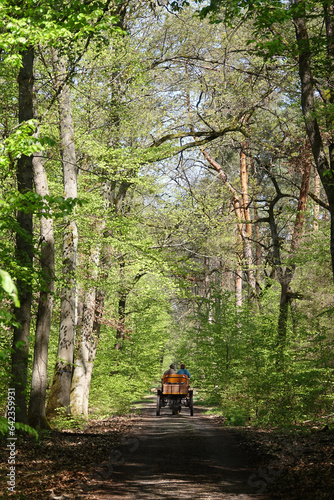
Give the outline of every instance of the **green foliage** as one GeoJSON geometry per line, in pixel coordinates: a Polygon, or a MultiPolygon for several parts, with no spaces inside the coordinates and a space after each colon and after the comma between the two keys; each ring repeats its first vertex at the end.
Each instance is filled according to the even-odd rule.
{"type": "Polygon", "coordinates": [[[25,433],[35,437],[37,441],[38,437],[38,434],[36,430],[29,426],[28,425],[17,422],[13,423],[9,423],[7,419],[1,416],[0,417],[0,433],[4,436],[8,436],[9,427],[15,426],[13,427],[19,432],[25,433]]]}
{"type": "Polygon", "coordinates": [[[77,416],[75,417],[69,414],[68,413],[66,408],[59,408],[55,410],[57,414],[52,420],[52,427],[56,429],[63,430],[80,430],[84,428],[87,422],[83,417],[77,416]]]}
{"type": "MultiPolygon", "coordinates": [[[[233,298],[226,295],[221,296],[219,315],[215,315],[208,321],[210,301],[202,301],[202,310],[197,317],[198,328],[187,335],[192,355],[192,373],[201,394],[205,395],[208,404],[217,404],[229,425],[243,425],[249,420],[263,424],[284,425],[317,417],[332,412],[333,376],[329,361],[328,341],[323,344],[310,325],[305,329],[303,325],[303,315],[300,311],[298,320],[300,327],[297,335],[291,323],[283,360],[281,364],[277,364],[276,349],[277,309],[268,310],[269,303],[279,303],[273,289],[262,300],[262,306],[267,313],[255,313],[246,307],[237,314],[233,302],[233,298]]],[[[215,302],[217,308],[217,291],[211,303],[215,302]]]]}
{"type": "MultiPolygon", "coordinates": [[[[18,296],[16,287],[14,283],[10,276],[7,272],[0,269],[0,286],[3,290],[13,301],[15,306],[19,308],[20,304],[18,296]]],[[[0,290],[0,300],[2,300],[2,295],[0,290]]]]}
{"type": "MultiPolygon", "coordinates": [[[[7,400],[8,374],[10,370],[10,357],[11,351],[9,339],[11,328],[16,324],[14,319],[13,310],[13,304],[18,308],[20,305],[16,287],[10,275],[4,270],[0,269],[0,322],[1,326],[0,341],[0,408],[3,410],[7,400]]],[[[0,432],[4,433],[6,428],[1,420],[0,425],[0,432]]]]}
{"type": "Polygon", "coordinates": [[[100,0],[84,3],[78,1],[70,2],[58,2],[56,8],[53,1],[45,0],[37,3],[33,0],[28,0],[23,10],[19,1],[15,2],[2,1],[0,8],[0,24],[1,28],[0,46],[6,55],[4,61],[7,65],[19,67],[21,63],[21,56],[20,52],[30,46],[41,44],[58,47],[62,50],[71,50],[73,55],[73,44],[78,41],[94,37],[104,40],[103,32],[110,31],[123,32],[117,25],[118,18],[110,12],[106,17],[106,3],[100,0]]]}
{"type": "Polygon", "coordinates": [[[104,329],[100,340],[93,373],[90,396],[90,405],[93,411],[128,413],[133,403],[159,384],[162,369],[161,358],[166,348],[172,327],[168,301],[168,291],[160,277],[149,275],[142,278],[129,298],[128,308],[134,312],[126,321],[125,325],[124,338],[121,342],[121,350],[115,350],[116,340],[115,330],[110,328],[104,329]]]}

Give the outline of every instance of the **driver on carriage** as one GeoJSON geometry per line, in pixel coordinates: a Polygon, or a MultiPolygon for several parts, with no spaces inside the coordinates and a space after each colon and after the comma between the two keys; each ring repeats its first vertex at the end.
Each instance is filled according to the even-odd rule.
{"type": "Polygon", "coordinates": [[[186,375],[190,380],[191,377],[190,372],[186,369],[186,365],[183,363],[181,363],[180,368],[181,369],[177,371],[177,374],[182,374],[186,375]]]}
{"type": "Polygon", "coordinates": [[[171,364],[169,369],[164,372],[164,376],[174,374],[176,374],[175,365],[173,364],[171,364]]]}

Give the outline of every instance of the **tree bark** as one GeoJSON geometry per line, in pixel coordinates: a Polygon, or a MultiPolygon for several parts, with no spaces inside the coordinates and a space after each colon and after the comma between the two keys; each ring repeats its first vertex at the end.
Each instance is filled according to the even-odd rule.
{"type": "Polygon", "coordinates": [[[252,237],[252,229],[250,213],[249,207],[248,186],[248,171],[247,158],[245,153],[245,149],[247,146],[245,142],[241,143],[240,160],[240,178],[241,182],[242,204],[242,210],[244,215],[244,219],[246,224],[245,230],[247,238],[250,241],[252,237]]]}
{"type": "MultiPolygon", "coordinates": [[[[17,286],[20,303],[20,307],[15,309],[15,319],[17,324],[14,328],[13,335],[11,387],[15,388],[16,416],[16,421],[27,424],[27,412],[26,399],[28,367],[29,336],[30,330],[32,294],[32,286],[31,279],[33,267],[33,217],[32,212],[17,211],[16,219],[20,229],[16,235],[16,243],[15,256],[17,265],[23,269],[17,281],[17,286]]],[[[34,59],[34,49],[30,47],[22,53],[22,65],[20,69],[18,78],[19,90],[19,124],[31,119],[34,117],[33,107],[34,59]]],[[[17,183],[19,193],[25,195],[33,190],[33,171],[32,156],[21,155],[17,163],[17,183]]]]}
{"type": "MultiPolygon", "coordinates": [[[[311,50],[306,21],[305,4],[305,0],[293,0],[298,7],[293,20],[295,28],[296,36],[299,52],[299,73],[301,85],[301,104],[307,133],[314,159],[320,178],[328,199],[329,209],[331,216],[331,237],[330,244],[333,278],[334,276],[334,146],[332,130],[328,130],[330,135],[329,154],[329,161],[324,150],[324,146],[316,113],[314,97],[314,80],[311,67],[311,50]]],[[[333,26],[333,6],[325,8],[325,18],[328,55],[332,66],[334,61],[333,26]]],[[[331,88],[331,96],[330,101],[334,103],[334,93],[331,88]]]]}
{"type": "MultiPolygon", "coordinates": [[[[79,346],[76,354],[72,382],[70,401],[71,414],[75,416],[81,415],[88,416],[88,400],[85,396],[89,391],[90,382],[96,351],[98,341],[98,337],[94,335],[94,327],[96,300],[96,287],[94,286],[87,290],[85,294],[82,323],[79,333],[79,346]]],[[[93,267],[90,279],[94,282],[97,280],[98,269],[100,257],[100,252],[98,248],[91,251],[91,260],[93,267]]]]}
{"type": "MultiPolygon", "coordinates": [[[[123,345],[125,325],[125,314],[127,297],[129,292],[122,282],[118,291],[118,313],[116,333],[116,343],[114,349],[121,351],[123,345]]],[[[123,257],[120,264],[120,277],[123,282],[125,278],[124,275],[125,262],[124,262],[123,257]]]]}
{"type": "MultiPolygon", "coordinates": [[[[53,305],[54,279],[54,241],[53,222],[52,218],[42,215],[40,222],[41,264],[42,284],[42,288],[39,298],[36,325],[33,366],[29,410],[29,425],[41,428],[50,428],[46,419],[45,410],[47,378],[48,348],[53,305]]],[[[33,162],[35,191],[43,198],[49,194],[47,178],[41,154],[34,154],[33,162]]]]}
{"type": "MultiPolygon", "coordinates": [[[[299,247],[304,225],[306,206],[310,182],[311,166],[311,162],[305,161],[302,181],[300,191],[295,222],[291,242],[289,260],[293,259],[299,247]]],[[[286,340],[288,319],[288,314],[290,299],[290,284],[294,275],[296,266],[294,262],[286,266],[285,272],[280,272],[280,279],[281,291],[279,315],[278,326],[278,346],[283,346],[286,340]]]]}
{"type": "MultiPolygon", "coordinates": [[[[69,411],[70,403],[70,394],[73,368],[74,346],[76,322],[77,297],[76,276],[78,237],[77,225],[75,219],[66,218],[63,239],[63,279],[65,283],[61,295],[61,310],[57,358],[54,375],[47,408],[47,414],[52,416],[57,408],[64,407],[69,411]]],[[[56,89],[62,85],[62,89],[58,96],[59,122],[63,171],[64,199],[77,198],[77,173],[74,135],[69,86],[63,80],[66,74],[65,62],[54,52],[53,61],[56,72],[56,89]]]]}
{"type": "MultiPolygon", "coordinates": [[[[313,218],[313,228],[316,233],[319,229],[319,217],[320,207],[318,203],[314,203],[313,218]]],[[[314,195],[318,198],[320,198],[320,178],[318,173],[315,169],[314,176],[314,195]]]]}

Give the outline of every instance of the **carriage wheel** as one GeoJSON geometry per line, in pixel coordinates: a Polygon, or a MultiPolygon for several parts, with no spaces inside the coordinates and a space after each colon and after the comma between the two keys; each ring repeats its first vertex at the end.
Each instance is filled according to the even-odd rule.
{"type": "Polygon", "coordinates": [[[191,392],[190,394],[189,401],[190,415],[193,416],[193,393],[191,392]]]}
{"type": "Polygon", "coordinates": [[[156,413],[156,415],[159,416],[160,414],[161,401],[161,397],[159,393],[157,395],[156,413]]]}

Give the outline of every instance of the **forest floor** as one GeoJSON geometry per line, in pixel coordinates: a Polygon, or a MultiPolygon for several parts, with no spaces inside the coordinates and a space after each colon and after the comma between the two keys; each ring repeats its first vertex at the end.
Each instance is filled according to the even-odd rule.
{"type": "Polygon", "coordinates": [[[83,430],[53,431],[45,434],[37,441],[33,438],[19,438],[16,445],[16,493],[8,495],[5,476],[8,472],[6,443],[2,441],[0,498],[65,500],[70,499],[104,500],[111,499],[195,499],[204,500],[235,499],[334,500],[334,430],[292,430],[241,428],[223,426],[221,418],[204,414],[204,410],[195,407],[194,416],[190,417],[188,408],[173,416],[170,409],[162,409],[160,417],[155,416],[154,401],[147,399],[140,412],[128,417],[114,417],[102,420],[92,420],[83,430]]]}

